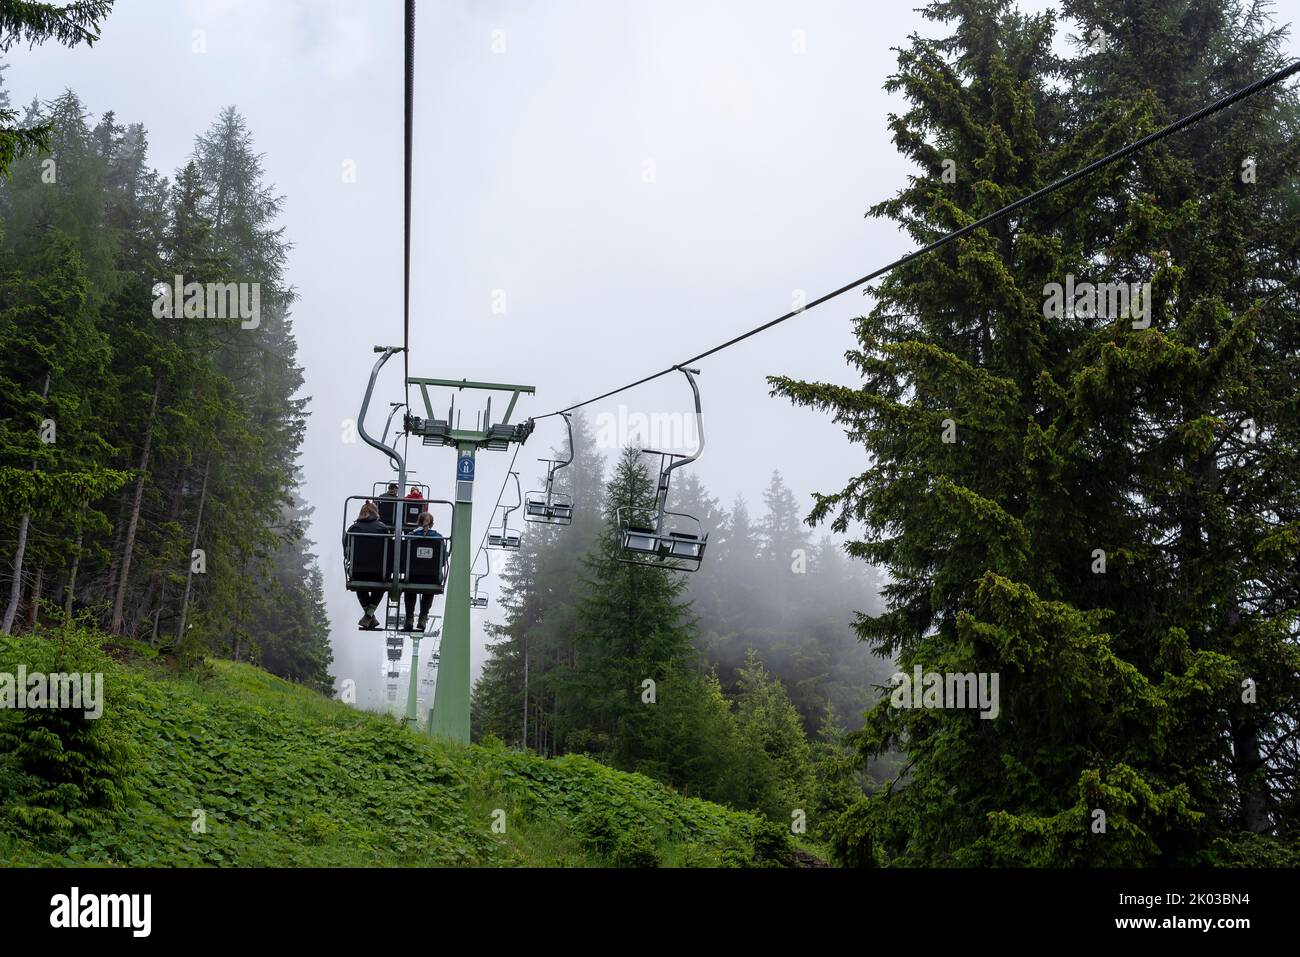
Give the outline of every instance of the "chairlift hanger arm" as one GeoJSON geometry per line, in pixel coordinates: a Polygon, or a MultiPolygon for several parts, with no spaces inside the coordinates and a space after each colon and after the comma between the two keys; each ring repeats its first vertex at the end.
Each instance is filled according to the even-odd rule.
{"type": "Polygon", "coordinates": [[[555,473],[570,465],[574,459],[574,450],[571,415],[564,413],[563,417],[566,424],[568,435],[568,459],[563,461],[543,460],[549,463],[546,492],[548,506],[550,503],[555,473]]]}
{"type": "Polygon", "coordinates": [[[404,407],[405,403],[390,403],[390,412],[385,427],[381,442],[386,443],[392,420],[398,409],[404,407]]]}
{"type": "MultiPolygon", "coordinates": [[[[389,446],[373,438],[365,429],[365,420],[378,374],[387,361],[397,352],[405,352],[405,348],[392,346],[375,346],[374,351],[382,354],[373,367],[358,419],[358,432],[366,443],[388,455],[397,465],[399,476],[399,488],[405,487],[406,477],[406,461],[394,446],[389,446]]],[[[393,537],[393,568],[397,569],[400,565],[402,530],[402,522],[394,522],[393,537]]],[[[401,592],[395,573],[389,595],[394,598],[401,592]]]]}
{"type": "Polygon", "coordinates": [[[521,488],[517,471],[511,470],[510,477],[513,478],[516,489],[516,503],[507,510],[508,513],[518,509],[522,504],[522,495],[521,488]]]}
{"type": "Polygon", "coordinates": [[[374,439],[365,429],[365,422],[377,377],[382,368],[393,354],[406,351],[402,348],[393,346],[376,346],[373,351],[382,353],[372,370],[358,419],[358,432],[366,443],[388,455],[398,466],[404,483],[405,473],[405,461],[395,448],[387,445],[382,441],[374,439]]]}
{"type": "Polygon", "coordinates": [[[669,472],[676,468],[697,460],[703,451],[705,440],[700,393],[694,376],[699,374],[699,369],[690,369],[684,366],[675,367],[684,374],[693,391],[698,439],[698,445],[694,453],[688,456],[673,456],[677,461],[672,462],[668,467],[669,472]]]}
{"type": "Polygon", "coordinates": [[[517,500],[514,505],[507,507],[503,505],[498,506],[502,509],[502,539],[504,540],[508,531],[508,519],[510,514],[522,506],[523,499],[517,471],[512,470],[509,474],[508,479],[513,477],[516,488],[517,500]]]}

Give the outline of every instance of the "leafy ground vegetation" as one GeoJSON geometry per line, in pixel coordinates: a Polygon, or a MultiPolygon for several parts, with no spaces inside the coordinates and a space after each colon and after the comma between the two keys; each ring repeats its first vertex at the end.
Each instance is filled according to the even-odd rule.
{"type": "Polygon", "coordinates": [[[105,714],[95,722],[57,709],[0,710],[0,866],[778,866],[793,863],[795,851],[780,827],[754,816],[679,794],[644,776],[619,772],[577,755],[549,761],[494,744],[464,747],[435,742],[382,716],[361,712],[250,665],[214,660],[201,672],[178,676],[155,664],[119,664],[99,649],[103,636],[88,628],[76,626],[0,639],[0,671],[102,671],[105,675],[105,714]]]}

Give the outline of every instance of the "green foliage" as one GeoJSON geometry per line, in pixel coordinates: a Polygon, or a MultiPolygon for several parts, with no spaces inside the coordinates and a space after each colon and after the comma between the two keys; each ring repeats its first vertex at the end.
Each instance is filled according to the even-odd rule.
{"type": "Polygon", "coordinates": [[[89,46],[99,39],[99,25],[111,10],[114,0],[76,0],[63,4],[25,0],[9,0],[0,12],[0,51],[8,51],[15,42],[26,42],[32,46],[50,39],[69,47],[84,43],[89,46]]]}
{"type": "MultiPolygon", "coordinates": [[[[192,157],[170,182],[148,167],[148,142],[142,124],[120,124],[110,111],[94,123],[75,92],[28,110],[27,125],[48,127],[49,156],[20,158],[0,189],[0,337],[10,346],[0,357],[0,404],[10,413],[0,420],[0,537],[18,543],[12,555],[13,583],[4,599],[5,629],[28,627],[39,619],[43,601],[71,612],[93,610],[124,647],[146,647],[192,663],[210,654],[257,661],[287,677],[329,689],[331,655],[322,579],[304,531],[312,511],[298,499],[298,458],[307,420],[290,314],[294,296],[286,276],[288,245],[277,221],[282,200],[267,184],[251,134],[236,109],[227,108],[195,143],[192,157]],[[256,282],[261,289],[257,328],[215,319],[168,317],[155,310],[155,284],[170,284],[178,274],[187,282],[256,282]],[[191,572],[191,551],[204,551],[204,574],[191,572]]],[[[54,15],[90,24],[107,10],[106,4],[85,4],[54,15]]]]}
{"type": "Polygon", "coordinates": [[[639,832],[622,835],[615,845],[610,857],[611,864],[616,867],[625,868],[655,868],[661,866],[659,851],[649,837],[639,832]]]}
{"type": "MultiPolygon", "coordinates": [[[[58,781],[37,776],[36,765],[17,787],[11,774],[0,775],[0,864],[54,866],[548,866],[765,865],[789,862],[789,850],[753,817],[675,793],[643,776],[620,773],[575,755],[550,762],[496,745],[463,747],[433,741],[384,717],[364,713],[247,665],[214,660],[206,677],[176,677],[150,665],[114,666],[108,684],[114,733],[134,742],[124,765],[112,765],[119,788],[136,796],[127,813],[102,789],[97,803],[82,802],[77,829],[51,836],[22,823],[16,809],[31,806],[25,795],[47,791],[58,781]],[[504,834],[492,828],[502,808],[509,810],[504,834]]],[[[42,639],[28,633],[5,644],[35,661],[95,663],[95,633],[79,628],[74,652],[33,654],[42,639]]],[[[7,734],[0,746],[0,766],[13,768],[21,741],[7,734]]],[[[19,724],[11,712],[3,716],[8,731],[19,724]]]]}
{"type": "MultiPolygon", "coordinates": [[[[857,633],[900,669],[1000,675],[1000,716],[988,721],[970,710],[875,707],[857,738],[864,759],[897,748],[908,755],[904,774],[839,815],[832,842],[837,861],[854,864],[1108,866],[1204,863],[1219,854],[1263,861],[1284,858],[1294,839],[1299,585],[1288,535],[1300,502],[1295,243],[1300,211],[1292,176],[1243,177],[1244,157],[1274,156],[1294,169],[1300,97],[1278,89],[1058,193],[1018,215],[892,271],[875,290],[848,361],[862,381],[853,387],[772,377],[773,392],[826,412],[871,454],[841,491],[817,496],[809,520],[866,532],[848,551],[889,571],[884,612],[859,617],[857,633]],[[1150,283],[1150,327],[1094,310],[1056,314],[1042,305],[1050,285],[1071,276],[1080,281],[1150,283]],[[1269,691],[1250,703],[1241,692],[1247,678],[1269,691]]],[[[1278,67],[1285,57],[1262,10],[1219,1],[1198,5],[1196,18],[1170,17],[1162,3],[1067,0],[1062,9],[1082,27],[1076,56],[1053,53],[1054,14],[1020,15],[1004,0],[944,0],[924,10],[949,35],[905,46],[887,87],[904,95],[909,109],[890,120],[896,145],[919,173],[870,214],[896,220],[921,243],[957,228],[1278,67]],[[1106,49],[1085,45],[1101,32],[1106,49]]]]}
{"type": "MultiPolygon", "coordinates": [[[[819,682],[795,685],[815,713],[801,714],[786,686],[754,652],[732,655],[742,630],[719,642],[716,630],[701,641],[695,612],[702,604],[715,627],[734,615],[750,615],[759,596],[728,590],[755,576],[772,583],[764,598],[803,584],[779,556],[803,542],[792,495],[777,475],[773,479],[763,548],[744,555],[746,516],[742,502],[710,558],[728,569],[721,579],[704,570],[692,577],[620,563],[614,509],[653,499],[653,480],[635,453],[624,453],[614,468],[598,512],[590,490],[573,526],[559,531],[536,526],[505,570],[507,624],[488,628],[497,639],[475,691],[473,725],[478,736],[522,741],[525,692],[529,746],[547,753],[578,753],[655,778],[687,794],[761,813],[784,827],[801,814],[816,832],[861,791],[860,777],[840,744],[808,744],[805,727],[836,724],[832,698],[850,701],[819,682]],[[700,659],[717,655],[729,662],[733,695],[700,659]],[[684,598],[689,581],[693,599],[688,612],[684,598]]],[[[807,585],[810,617],[821,614],[815,637],[796,636],[783,648],[761,629],[753,632],[789,672],[801,667],[822,673],[847,668],[852,656],[827,653],[838,637],[823,608],[849,600],[845,562],[826,544],[814,551],[815,583],[807,585]]],[[[575,464],[565,472],[566,490],[593,489],[603,476],[587,422],[580,414],[574,421],[575,464]]],[[[694,475],[685,477],[671,506],[696,514],[714,527],[727,521],[694,475]]],[[[838,632],[841,649],[848,635],[838,632]]]]}
{"type": "MultiPolygon", "coordinates": [[[[7,52],[15,43],[25,41],[31,47],[50,39],[71,48],[83,42],[89,47],[98,39],[100,23],[110,12],[114,0],[81,0],[63,5],[31,0],[9,0],[0,9],[0,52],[7,52]]],[[[16,159],[50,149],[51,123],[17,127],[11,126],[18,114],[9,108],[8,96],[0,88],[0,175],[6,175],[16,159]]],[[[8,67],[0,65],[0,74],[8,67]]]]}
{"type": "Polygon", "coordinates": [[[7,816],[24,832],[36,835],[53,835],[65,840],[94,826],[100,815],[125,810],[133,791],[128,777],[137,757],[122,713],[125,703],[120,669],[99,647],[102,636],[82,622],[72,622],[19,636],[0,636],[0,673],[17,675],[21,666],[26,674],[103,676],[103,700],[96,703],[103,713],[96,717],[87,717],[88,701],[83,708],[43,707],[0,711],[0,767],[5,768],[9,791],[4,795],[7,816]]]}
{"type": "Polygon", "coordinates": [[[784,686],[767,672],[756,651],[750,649],[744,666],[740,669],[736,705],[737,727],[746,749],[762,753],[771,764],[775,806],[765,809],[774,820],[788,820],[795,809],[806,810],[813,795],[812,756],[800,716],[790,700],[784,686]]]}

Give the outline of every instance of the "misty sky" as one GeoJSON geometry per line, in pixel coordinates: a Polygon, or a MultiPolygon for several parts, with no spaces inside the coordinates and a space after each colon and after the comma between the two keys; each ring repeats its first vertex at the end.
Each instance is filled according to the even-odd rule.
{"type": "MultiPolygon", "coordinates": [[[[417,16],[411,373],[420,376],[528,383],[538,388],[516,415],[541,415],[670,365],[789,310],[798,289],[814,298],[906,252],[912,245],[892,224],[863,218],[868,206],[896,192],[910,169],[888,140],[887,113],[905,106],[880,90],[910,32],[938,33],[905,3],[766,0],[549,0],[545,3],[420,1],[417,16]]],[[[119,0],[94,49],[14,48],[5,81],[16,106],[74,89],[96,117],[108,110],[148,128],[152,164],[170,177],[223,106],[234,105],[245,115],[271,183],[286,197],[282,222],[293,245],[287,275],[299,294],[293,317],[312,415],[302,460],[304,496],[317,507],[313,532],[326,581],[338,678],[355,678],[366,705],[381,686],[382,634],[357,632],[357,601],[343,589],[339,540],[342,500],[390,474],[385,458],[365,444],[344,442],[344,421],[356,417],[376,345],[401,342],[402,2],[394,0],[119,0]],[[345,164],[355,164],[356,182],[344,182],[345,164]]],[[[766,374],[852,383],[843,359],[864,300],[854,292],[701,364],[707,439],[698,474],[726,506],[740,493],[757,513],[771,471],[778,468],[805,505],[812,490],[836,491],[866,460],[824,416],[767,396],[766,374]]],[[[691,407],[689,387],[674,375],[589,408],[589,414],[684,413],[691,407]]],[[[482,452],[478,461],[475,541],[488,521],[510,454],[482,452]]],[[[450,498],[455,452],[412,446],[411,466],[442,498],[450,498]]],[[[563,443],[561,419],[546,419],[519,455],[525,487],[536,487],[536,459],[563,443]]],[[[369,425],[378,433],[389,402],[402,399],[400,359],[393,359],[381,380],[369,425]]],[[[496,583],[488,579],[493,606],[475,614],[474,674],[484,659],[483,616],[499,621],[496,583]]],[[[472,417],[471,393],[457,402],[472,417]]]]}

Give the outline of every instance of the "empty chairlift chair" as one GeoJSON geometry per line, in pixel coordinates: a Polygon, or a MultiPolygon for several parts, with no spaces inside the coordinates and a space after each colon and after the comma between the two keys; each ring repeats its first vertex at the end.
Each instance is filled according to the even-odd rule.
{"type": "Polygon", "coordinates": [[[487,548],[509,551],[519,551],[521,544],[520,533],[516,530],[508,527],[509,515],[523,504],[517,472],[512,471],[509,476],[514,479],[516,490],[516,503],[508,507],[502,505],[502,518],[500,527],[491,526],[488,531],[487,548]]]}
{"type": "Polygon", "coordinates": [[[490,574],[490,560],[486,551],[483,554],[487,565],[487,569],[484,573],[474,575],[474,589],[470,599],[470,608],[484,608],[488,606],[488,597],[486,594],[480,595],[479,590],[479,583],[482,578],[490,574]]]}
{"type": "Polygon", "coordinates": [[[627,505],[615,509],[620,538],[621,562],[693,572],[702,564],[708,536],[697,518],[685,513],[666,510],[672,471],[698,459],[705,444],[700,396],[694,377],[699,371],[678,367],[690,383],[694,396],[699,445],[693,454],[685,455],[650,449],[641,449],[643,453],[660,455],[660,465],[654,506],[627,505]]]}
{"type": "Polygon", "coordinates": [[[571,420],[568,414],[563,414],[568,429],[569,443],[569,455],[567,460],[538,459],[548,465],[545,489],[530,492],[526,495],[524,503],[524,519],[529,522],[557,525],[568,525],[572,523],[574,507],[572,495],[555,491],[555,477],[558,472],[572,463],[574,457],[571,420]]]}

